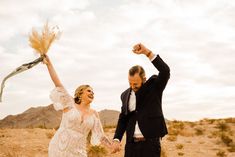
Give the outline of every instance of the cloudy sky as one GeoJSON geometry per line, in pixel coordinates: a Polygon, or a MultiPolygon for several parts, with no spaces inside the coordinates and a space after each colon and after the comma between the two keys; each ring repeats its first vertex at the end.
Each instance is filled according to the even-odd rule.
{"type": "MultiPolygon", "coordinates": [[[[0,80],[21,64],[34,60],[38,57],[28,43],[28,35],[33,27],[40,30],[47,20],[51,26],[58,25],[62,33],[60,39],[53,44],[48,54],[51,58],[61,80],[71,95],[80,84],[89,84],[94,88],[95,98],[91,106],[99,111],[103,109],[110,109],[121,110],[120,93],[128,87],[127,73],[130,67],[137,64],[142,65],[145,69],[148,77],[158,72],[146,57],[133,54],[131,51],[134,44],[141,42],[155,53],[160,55],[171,68],[171,77],[164,92],[163,101],[163,108],[166,119],[197,120],[204,118],[213,118],[234,117],[235,107],[235,1],[229,0],[137,0],[121,0],[115,1],[105,0],[9,0],[0,0],[0,80]]],[[[4,89],[3,101],[0,105],[0,119],[10,114],[14,115],[22,112],[31,107],[44,106],[51,104],[49,95],[54,86],[44,65],[41,64],[8,80],[4,89]]]]}

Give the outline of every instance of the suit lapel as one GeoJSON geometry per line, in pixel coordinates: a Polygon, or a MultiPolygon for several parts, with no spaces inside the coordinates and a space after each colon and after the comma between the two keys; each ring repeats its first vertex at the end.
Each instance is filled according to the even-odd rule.
{"type": "Polygon", "coordinates": [[[124,97],[125,113],[126,116],[128,113],[129,101],[131,90],[131,88],[127,89],[127,90],[124,97]]]}

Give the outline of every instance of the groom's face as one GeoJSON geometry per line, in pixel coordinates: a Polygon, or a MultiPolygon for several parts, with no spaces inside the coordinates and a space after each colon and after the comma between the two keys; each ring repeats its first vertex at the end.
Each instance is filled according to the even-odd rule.
{"type": "Polygon", "coordinates": [[[143,83],[143,79],[140,77],[138,73],[134,74],[133,76],[129,75],[128,78],[131,89],[135,92],[137,92],[139,90],[143,83]]]}

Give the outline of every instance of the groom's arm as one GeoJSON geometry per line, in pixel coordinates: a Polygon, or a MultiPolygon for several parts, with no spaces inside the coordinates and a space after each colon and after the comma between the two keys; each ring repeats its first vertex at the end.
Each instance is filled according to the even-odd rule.
{"type": "MultiPolygon", "coordinates": [[[[119,117],[116,129],[113,140],[114,140],[113,142],[112,149],[112,153],[115,153],[121,150],[121,142],[123,135],[126,130],[127,124],[127,115],[125,114],[125,110],[124,105],[122,105],[121,112],[119,115],[119,117]]],[[[122,103],[123,101],[123,95],[122,93],[121,97],[122,103]]]]}
{"type": "Polygon", "coordinates": [[[120,140],[121,142],[123,136],[126,129],[127,124],[126,115],[125,117],[124,113],[120,113],[119,116],[119,117],[116,130],[114,136],[114,140],[118,139],[120,143],[120,140]]]}
{"type": "MultiPolygon", "coordinates": [[[[114,139],[115,140],[119,140],[119,142],[121,141],[125,131],[126,131],[127,123],[127,115],[125,114],[125,110],[124,106],[122,106],[121,110],[121,114],[120,112],[119,117],[116,129],[114,136],[113,140],[114,139]]],[[[122,103],[123,101],[123,95],[122,93],[121,97],[122,103]]]]}
{"type": "Polygon", "coordinates": [[[157,55],[152,61],[152,63],[159,72],[159,73],[155,81],[156,85],[157,83],[158,88],[162,89],[162,91],[165,87],[170,77],[170,69],[168,65],[163,61],[159,55],[157,55]]]}
{"type": "Polygon", "coordinates": [[[142,54],[146,55],[155,67],[159,72],[158,76],[156,77],[155,81],[158,87],[163,90],[165,87],[170,77],[170,69],[168,65],[161,59],[159,55],[155,55],[152,51],[145,47],[143,44],[139,43],[134,46],[132,51],[136,54],[142,54]]]}

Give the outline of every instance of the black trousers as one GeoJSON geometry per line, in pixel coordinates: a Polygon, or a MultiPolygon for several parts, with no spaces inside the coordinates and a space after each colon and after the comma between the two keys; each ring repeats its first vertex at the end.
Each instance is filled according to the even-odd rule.
{"type": "Polygon", "coordinates": [[[130,142],[126,143],[125,150],[125,156],[123,157],[160,157],[161,153],[161,149],[160,140],[158,139],[147,139],[146,141],[136,142],[130,142]]]}

